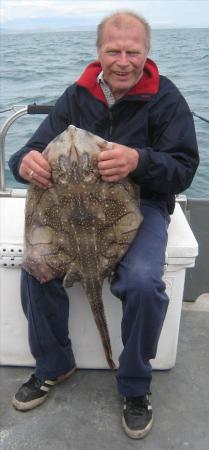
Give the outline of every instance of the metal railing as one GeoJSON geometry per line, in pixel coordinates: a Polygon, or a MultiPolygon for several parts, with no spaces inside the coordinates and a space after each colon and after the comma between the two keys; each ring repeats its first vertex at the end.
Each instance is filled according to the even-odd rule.
{"type": "Polygon", "coordinates": [[[34,104],[30,105],[16,105],[11,108],[14,112],[6,121],[3,125],[0,131],[0,194],[7,195],[11,195],[10,191],[6,189],[5,184],[5,140],[8,130],[15,121],[22,116],[27,114],[31,115],[36,114],[48,114],[53,107],[53,105],[39,105],[34,104]]]}

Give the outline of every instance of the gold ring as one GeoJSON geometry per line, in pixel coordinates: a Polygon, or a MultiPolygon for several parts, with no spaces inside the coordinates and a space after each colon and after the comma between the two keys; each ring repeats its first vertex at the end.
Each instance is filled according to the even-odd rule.
{"type": "Polygon", "coordinates": [[[29,173],[29,177],[32,178],[33,178],[34,171],[32,169],[29,173]]]}

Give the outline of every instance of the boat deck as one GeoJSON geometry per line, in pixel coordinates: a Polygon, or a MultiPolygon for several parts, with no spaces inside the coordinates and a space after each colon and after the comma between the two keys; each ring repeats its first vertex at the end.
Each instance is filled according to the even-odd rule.
{"type": "Polygon", "coordinates": [[[209,432],[209,294],[202,294],[195,303],[184,302],[181,321],[178,350],[176,365],[171,371],[154,371],[152,386],[152,399],[154,414],[154,425],[149,435],[141,441],[130,440],[124,433],[121,427],[121,419],[122,399],[117,396],[114,372],[107,370],[77,370],[70,380],[54,388],[46,402],[41,406],[29,412],[22,413],[15,410],[11,404],[11,398],[21,383],[28,378],[31,373],[31,368],[19,367],[0,367],[1,382],[0,425],[0,449],[5,450],[131,450],[137,449],[144,450],[208,450],[209,432]]]}

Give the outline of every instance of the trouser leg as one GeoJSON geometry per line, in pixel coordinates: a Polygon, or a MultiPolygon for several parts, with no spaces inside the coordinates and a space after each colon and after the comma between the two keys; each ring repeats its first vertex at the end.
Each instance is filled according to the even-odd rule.
{"type": "Polygon", "coordinates": [[[22,270],[21,279],[21,297],[23,310],[28,320],[28,330],[30,350],[36,362],[35,375],[41,379],[47,379],[58,376],[65,373],[75,366],[75,362],[68,333],[69,303],[68,297],[62,285],[62,281],[58,279],[53,280],[47,283],[41,284],[24,270],[22,270]]]}
{"type": "Polygon", "coordinates": [[[168,302],[168,297],[165,291],[165,284],[162,279],[165,261],[165,253],[167,241],[167,229],[169,221],[169,217],[165,207],[159,203],[146,201],[142,202],[141,209],[144,216],[144,221],[138,232],[136,237],[122,261],[118,266],[115,277],[112,283],[111,289],[114,295],[122,300],[123,316],[121,327],[124,348],[119,359],[119,367],[117,375],[118,390],[121,395],[126,396],[137,396],[144,395],[149,389],[152,376],[152,369],[149,360],[155,357],[159,338],[163,323],[166,314],[168,302]]]}

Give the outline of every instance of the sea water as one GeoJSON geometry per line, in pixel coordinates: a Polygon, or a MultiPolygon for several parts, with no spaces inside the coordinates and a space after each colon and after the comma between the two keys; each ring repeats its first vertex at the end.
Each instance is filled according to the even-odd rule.
{"type": "MultiPolygon", "coordinates": [[[[96,59],[95,40],[95,31],[69,31],[52,32],[22,33],[1,34],[1,102],[0,111],[9,109],[14,105],[26,105],[34,103],[41,104],[53,104],[66,88],[77,79],[88,64],[96,59]]],[[[171,29],[169,30],[154,30],[152,34],[152,48],[150,56],[158,65],[160,73],[171,79],[181,91],[188,103],[192,112],[209,119],[209,29],[171,29]]],[[[204,198],[209,198],[209,124],[195,117],[194,118],[200,155],[200,164],[192,185],[186,192],[189,197],[204,198]]],[[[11,154],[23,146],[44,118],[44,116],[32,116],[26,115],[16,121],[7,134],[5,151],[6,155],[6,180],[7,186],[18,186],[8,169],[7,162],[11,154]]],[[[0,113],[0,126],[11,115],[11,111],[0,113]]]]}

